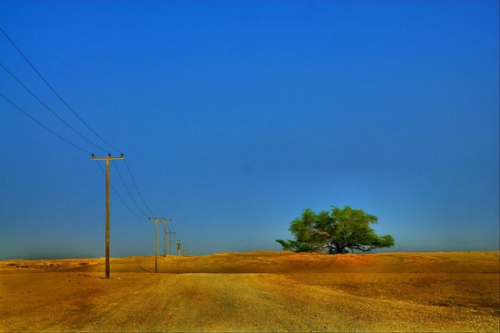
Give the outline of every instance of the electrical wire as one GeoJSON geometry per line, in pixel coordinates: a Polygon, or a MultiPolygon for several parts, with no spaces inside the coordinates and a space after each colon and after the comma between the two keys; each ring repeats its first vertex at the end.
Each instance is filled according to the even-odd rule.
{"type": "MultiPolygon", "coordinates": [[[[116,189],[110,181],[110,185],[112,189],[116,195],[119,199],[132,214],[141,219],[147,219],[145,218],[140,216],[130,208],[130,206],[125,202],[116,189]]],[[[101,171],[101,172],[105,177],[105,173],[100,163],[97,163],[98,166],[101,171]]]]}
{"type": "MultiPolygon", "coordinates": [[[[78,114],[61,96],[44,77],[2,28],[0,26],[0,31],[40,78],[58,98],[73,114],[83,125],[105,144],[117,152],[121,152],[103,138],[84,121],[78,114]]],[[[0,66],[42,105],[69,128],[89,143],[100,150],[106,153],[106,150],[97,145],[70,125],[40,99],[9,70],[0,61],[0,66]]],[[[74,147],[86,153],[91,154],[91,152],[77,145],[58,134],[33,117],[0,92],[0,96],[12,105],[16,109],[24,114],[40,126],[61,140],[74,147]]],[[[134,178],[127,161],[125,161],[126,166],[135,188],[146,208],[151,215],[155,216],[144,199],[134,178]]],[[[119,199],[132,214],[141,219],[148,219],[137,214],[122,198],[111,182],[110,185],[119,199]]],[[[118,168],[115,167],[129,195],[141,213],[145,216],[147,215],[136,202],[126,184],[118,168]]],[[[176,242],[178,241],[175,230],[171,224],[169,224],[174,234],[174,238],[176,242]]],[[[104,172],[100,164],[97,164],[104,175],[104,172]]]]}
{"type": "Polygon", "coordinates": [[[171,219],[169,226],[171,228],[170,230],[174,235],[174,238],[175,242],[179,241],[179,240],[175,235],[177,235],[177,231],[176,233],[175,229],[172,224],[172,220],[171,219]]]}
{"type": "MultiPolygon", "coordinates": [[[[7,34],[0,26],[0,30],[6,38],[43,81],[59,99],[82,123],[103,142],[116,151],[121,152],[106,141],[83,120],[68,104],[61,96],[43,76],[7,34]]],[[[41,104],[49,111],[68,127],[84,139],[95,147],[104,152],[107,152],[103,148],[95,144],[65,121],[51,109],[39,98],[9,70],[0,61],[0,66],[12,77],[41,104]]],[[[149,207],[143,197],[132,174],[127,162],[126,161],[126,166],[135,187],[141,199],[149,213],[154,216],[154,214],[149,207]]],[[[118,172],[127,191],[139,210],[146,216],[147,216],[137,203],[131,194],[122,177],[118,169],[118,172]]]]}
{"type": "Polygon", "coordinates": [[[105,140],[95,131],[79,116],[57,92],[42,75],[24,54],[14,42],[0,26],[1,32],[24,59],[37,74],[42,80],[59,99],[63,103],[80,121],[86,127],[103,142],[111,148],[115,150],[116,152],[120,153],[120,151],[110,144],[105,140]]]}
{"type": "Polygon", "coordinates": [[[81,137],[89,143],[104,152],[106,152],[107,151],[100,147],[95,144],[82,134],[69,124],[63,119],[46,104],[37,96],[24,84],[8,69],[6,68],[2,62],[0,62],[0,66],[14,79],[30,94],[41,104],[51,113],[70,129],[81,137]]]}
{"type": "MultiPolygon", "coordinates": [[[[89,154],[91,154],[91,152],[77,145],[66,139],[57,133],[46,126],[27,112],[17,105],[11,100],[0,92],[0,96],[3,98],[14,107],[40,126],[61,140],[80,150],[89,154]]],[[[142,210],[133,197],[126,184],[118,168],[113,164],[119,175],[119,176],[132,200],[143,215],[147,217],[147,214],[142,210]]],[[[113,185],[113,189],[119,198],[136,217],[143,218],[133,211],[131,209],[125,202],[113,185]]],[[[40,103],[50,110],[48,107],[33,94],[32,95],[38,99],[40,103]]],[[[4,66],[0,61],[0,65],[9,72],[4,66]]],[[[138,189],[136,184],[134,180],[135,187],[138,189]]],[[[24,86],[21,82],[20,84],[24,86]]],[[[142,200],[144,200],[141,195],[142,200]]],[[[30,90],[26,88],[28,91],[30,90]]]]}
{"type": "MultiPolygon", "coordinates": [[[[91,152],[77,145],[66,139],[49,128],[25,111],[4,95],[1,92],[0,95],[3,98],[18,110],[24,114],[28,117],[33,121],[46,130],[63,141],[80,150],[89,154],[91,154],[91,152]]],[[[148,216],[140,207],[135,199],[134,199],[119,170],[114,163],[113,164],[126,190],[134,203],[141,213],[146,217],[148,216]]],[[[57,117],[69,127],[79,134],[83,137],[82,135],[75,130],[50,109],[48,106],[35,95],[23,84],[12,75],[15,79],[43,105],[57,117]]],[[[117,190],[113,187],[114,191],[119,198],[130,211],[136,216],[140,218],[145,218],[140,216],[136,213],[130,208],[119,194],[117,190]]],[[[148,206],[145,202],[141,194],[133,177],[130,169],[127,164],[127,169],[130,174],[134,184],[142,200],[147,208],[151,212],[148,206]]],[[[2,66],[10,75],[11,73],[5,67],[0,61],[0,66],[2,66]]],[[[88,142],[93,143],[88,140],[88,142]]],[[[100,149],[104,151],[101,147],[100,149]]]]}
{"type": "Polygon", "coordinates": [[[138,187],[134,177],[133,176],[128,164],[127,160],[125,160],[125,164],[131,178],[139,196],[144,204],[149,213],[153,216],[155,215],[151,210],[144,199],[138,187]]]}
{"type": "Polygon", "coordinates": [[[134,198],[131,193],[123,178],[119,169],[116,165],[116,164],[113,163],[113,165],[119,176],[127,192],[134,203],[141,213],[147,218],[148,216],[139,206],[134,198]]]}
{"type": "Polygon", "coordinates": [[[33,121],[46,130],[58,138],[72,146],[80,150],[89,154],[91,154],[91,152],[77,145],[66,139],[52,130],[36,119],[17,105],[4,95],[0,92],[0,96],[3,98],[19,111],[26,115],[28,117],[33,121]]]}

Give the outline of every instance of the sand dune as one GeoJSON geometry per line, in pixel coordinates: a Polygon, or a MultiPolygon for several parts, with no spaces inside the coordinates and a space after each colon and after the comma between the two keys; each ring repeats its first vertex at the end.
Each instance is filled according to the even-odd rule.
{"type": "Polygon", "coordinates": [[[111,279],[104,279],[104,259],[30,260],[8,260],[0,262],[0,330],[5,332],[24,331],[312,331],[499,331],[500,309],[499,252],[406,253],[354,254],[339,255],[299,254],[288,252],[261,251],[248,253],[223,253],[214,255],[181,257],[176,256],[158,257],[159,274],[154,273],[155,257],[137,257],[117,258],[111,259],[111,279]]]}

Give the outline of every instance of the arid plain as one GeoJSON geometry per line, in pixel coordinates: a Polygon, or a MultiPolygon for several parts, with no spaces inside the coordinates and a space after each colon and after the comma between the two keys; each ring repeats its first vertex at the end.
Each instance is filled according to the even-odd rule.
{"type": "Polygon", "coordinates": [[[248,253],[226,253],[203,256],[174,256],[158,257],[158,273],[154,274],[154,257],[132,257],[111,259],[111,279],[104,279],[104,259],[34,260],[6,260],[0,262],[0,331],[8,332],[61,331],[67,332],[188,331],[268,331],[389,332],[438,331],[449,332],[498,332],[500,328],[500,285],[499,252],[393,253],[329,255],[285,252],[260,251],[248,253]]]}

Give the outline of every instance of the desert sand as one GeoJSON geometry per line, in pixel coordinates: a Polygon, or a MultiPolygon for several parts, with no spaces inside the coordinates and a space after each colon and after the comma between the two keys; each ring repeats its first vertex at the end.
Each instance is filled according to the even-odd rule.
{"type": "Polygon", "coordinates": [[[499,252],[393,253],[331,255],[265,251],[246,253],[225,253],[203,256],[174,256],[158,257],[159,273],[154,273],[154,257],[112,258],[111,263],[111,279],[104,279],[104,259],[32,260],[0,260],[0,332],[67,331],[71,332],[204,331],[252,331],[265,332],[288,331],[366,332],[431,332],[498,332],[500,328],[500,287],[499,252]]]}

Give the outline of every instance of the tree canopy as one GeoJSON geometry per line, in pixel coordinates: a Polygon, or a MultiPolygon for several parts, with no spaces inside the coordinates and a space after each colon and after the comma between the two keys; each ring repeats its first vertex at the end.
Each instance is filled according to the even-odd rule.
{"type": "Polygon", "coordinates": [[[296,240],[275,240],[281,244],[284,250],[291,250],[297,252],[326,252],[331,254],[338,253],[347,253],[349,249],[352,250],[356,249],[364,252],[379,248],[391,247],[394,246],[394,238],[390,235],[379,236],[369,225],[377,223],[378,217],[368,214],[360,209],[354,209],[349,206],[345,206],[344,208],[332,207],[331,212],[323,211],[316,213],[309,209],[303,211],[301,216],[292,221],[289,229],[294,236],[296,240]]]}

